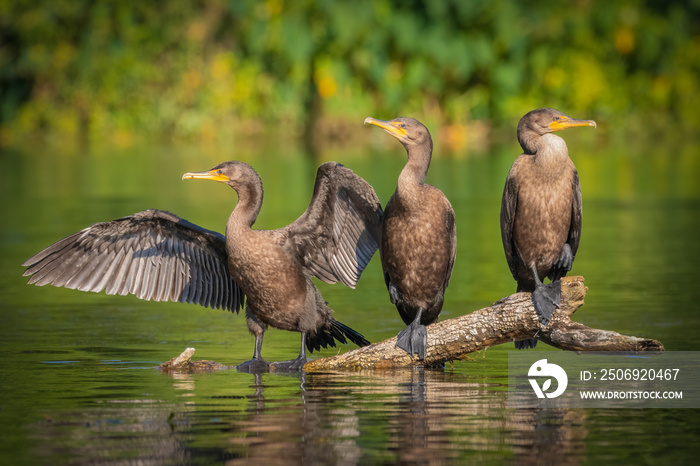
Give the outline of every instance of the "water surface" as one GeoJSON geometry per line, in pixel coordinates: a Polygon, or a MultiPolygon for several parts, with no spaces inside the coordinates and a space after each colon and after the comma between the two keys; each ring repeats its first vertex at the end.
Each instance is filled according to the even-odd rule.
{"type": "MultiPolygon", "coordinates": [[[[189,346],[198,348],[195,357],[233,365],[250,358],[254,346],[242,316],[185,304],[144,302],[133,298],[27,286],[19,263],[47,245],[94,222],[113,219],[148,208],[166,209],[206,228],[222,231],[237,198],[232,190],[218,183],[179,180],[183,172],[203,170],[232,157],[252,164],[264,179],[265,199],[257,228],[278,228],[296,219],[308,205],[317,164],[328,159],[343,162],[371,183],[384,203],[388,200],[405,159],[403,151],[396,142],[360,150],[327,150],[315,161],[289,147],[229,151],[191,147],[84,151],[6,150],[0,154],[0,193],[3,199],[0,232],[0,351],[0,460],[3,464],[120,463],[162,464],[259,463],[272,464],[501,462],[610,463],[687,463],[697,458],[700,418],[695,410],[513,410],[507,408],[507,356],[513,345],[494,347],[444,369],[342,374],[254,375],[226,371],[208,374],[166,375],[153,368],[189,346]]],[[[690,145],[667,151],[599,143],[592,133],[566,137],[583,184],[584,230],[573,272],[584,276],[590,292],[574,319],[591,326],[662,341],[668,350],[695,350],[700,321],[696,269],[700,256],[697,233],[700,228],[700,145],[690,145]]],[[[488,305],[516,290],[501,248],[498,218],[503,180],[519,148],[513,143],[482,154],[455,154],[435,158],[428,179],[449,195],[458,220],[458,256],[443,312],[444,318],[459,316],[488,305]]],[[[389,302],[376,255],[355,290],[320,283],[319,287],[340,320],[376,342],[395,335],[403,325],[389,302]]],[[[270,361],[296,357],[300,335],[271,329],[266,335],[263,356],[270,361]]],[[[330,348],[317,355],[326,356],[339,351],[330,348]]]]}

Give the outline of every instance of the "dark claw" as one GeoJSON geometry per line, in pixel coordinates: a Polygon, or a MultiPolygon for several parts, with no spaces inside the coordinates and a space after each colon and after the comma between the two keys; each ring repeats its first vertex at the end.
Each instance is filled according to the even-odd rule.
{"type": "Polygon", "coordinates": [[[391,303],[395,305],[401,300],[402,296],[401,292],[398,289],[393,283],[389,283],[389,292],[391,303]]]}
{"type": "Polygon", "coordinates": [[[571,270],[573,265],[574,257],[570,246],[567,242],[563,248],[557,260],[554,264],[554,268],[559,268],[567,271],[567,272],[571,270]]]}
{"type": "Polygon", "coordinates": [[[537,344],[537,340],[533,338],[534,339],[518,340],[514,341],[515,347],[517,349],[521,350],[526,349],[535,348],[537,344]]]}

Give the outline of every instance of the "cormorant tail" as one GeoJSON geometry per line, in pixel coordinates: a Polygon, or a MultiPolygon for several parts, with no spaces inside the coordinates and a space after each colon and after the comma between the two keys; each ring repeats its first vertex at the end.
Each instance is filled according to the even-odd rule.
{"type": "Polygon", "coordinates": [[[307,349],[312,352],[321,348],[336,347],[335,339],[340,342],[346,344],[348,339],[360,347],[367,346],[371,344],[363,335],[351,328],[332,318],[329,328],[318,329],[314,335],[307,335],[306,342],[307,349]]]}

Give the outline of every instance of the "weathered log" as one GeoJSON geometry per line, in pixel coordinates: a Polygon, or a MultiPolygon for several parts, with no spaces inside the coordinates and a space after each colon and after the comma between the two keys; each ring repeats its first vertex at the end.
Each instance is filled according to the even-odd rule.
{"type": "Polygon", "coordinates": [[[583,277],[573,276],[562,279],[562,294],[561,305],[555,312],[551,321],[544,328],[540,325],[529,293],[517,293],[505,298],[486,308],[475,311],[470,314],[436,323],[428,327],[427,352],[424,362],[396,347],[396,337],[342,354],[310,361],[303,367],[306,372],[341,370],[382,369],[425,365],[438,366],[448,361],[466,358],[468,354],[491,346],[532,337],[536,335],[538,339],[557,348],[574,351],[663,351],[663,345],[658,341],[622,335],[611,331],[594,329],[570,320],[572,314],[584,304],[584,298],[587,291],[583,277]]]}
{"type": "MultiPolygon", "coordinates": [[[[396,337],[342,354],[309,361],[304,366],[305,371],[310,372],[405,368],[415,366],[439,366],[451,360],[465,359],[471,353],[496,345],[534,337],[554,347],[571,351],[663,351],[664,347],[659,341],[623,335],[610,331],[591,328],[571,320],[571,316],[583,305],[587,288],[581,275],[562,278],[562,297],[560,306],[554,313],[550,322],[544,328],[540,325],[529,293],[516,293],[500,300],[489,307],[475,311],[470,314],[436,323],[427,327],[427,353],[424,361],[395,347],[396,337]]],[[[172,372],[187,372],[208,371],[231,368],[211,361],[190,361],[195,349],[189,347],[183,354],[161,365],[161,370],[172,372]]],[[[269,370],[275,371],[274,363],[269,370]]]]}

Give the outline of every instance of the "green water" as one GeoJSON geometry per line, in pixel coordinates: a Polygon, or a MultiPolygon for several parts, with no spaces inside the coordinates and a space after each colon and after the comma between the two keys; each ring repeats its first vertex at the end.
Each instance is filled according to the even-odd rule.
{"type": "MultiPolygon", "coordinates": [[[[0,153],[0,193],[2,197],[0,233],[0,464],[121,463],[158,464],[262,463],[269,464],[501,462],[588,463],[688,463],[697,459],[700,418],[696,410],[507,410],[507,356],[513,345],[498,346],[442,371],[254,376],[233,371],[173,376],[152,369],[189,346],[197,348],[195,357],[233,365],[251,358],[254,343],[241,316],[191,305],[145,302],[138,299],[26,285],[20,262],[45,246],[92,223],[116,218],[148,208],[167,209],[204,227],[221,231],[236,199],[232,190],[218,183],[179,180],[183,172],[207,169],[225,159],[249,161],[264,179],[265,199],[257,227],[276,228],[293,221],[308,205],[317,165],[324,160],[340,160],[371,183],[384,203],[390,196],[405,158],[403,150],[394,142],[372,148],[322,151],[322,160],[309,160],[295,149],[270,143],[268,148],[218,150],[193,147],[168,147],[105,151],[6,150],[0,153]]],[[[691,144],[670,150],[601,142],[594,132],[566,135],[583,184],[584,230],[573,273],[585,276],[589,292],[575,319],[591,326],[662,341],[668,350],[695,351],[700,319],[696,271],[700,258],[700,144],[691,144]]],[[[501,248],[498,218],[503,180],[519,148],[514,143],[480,154],[435,157],[428,179],[446,193],[456,210],[458,225],[457,261],[443,312],[445,318],[458,316],[486,306],[516,290],[501,248]]],[[[318,284],[339,319],[375,342],[395,335],[403,326],[385,291],[377,255],[355,289],[318,284]]],[[[272,329],[266,335],[263,356],[270,361],[296,357],[300,336],[272,329]]]]}

